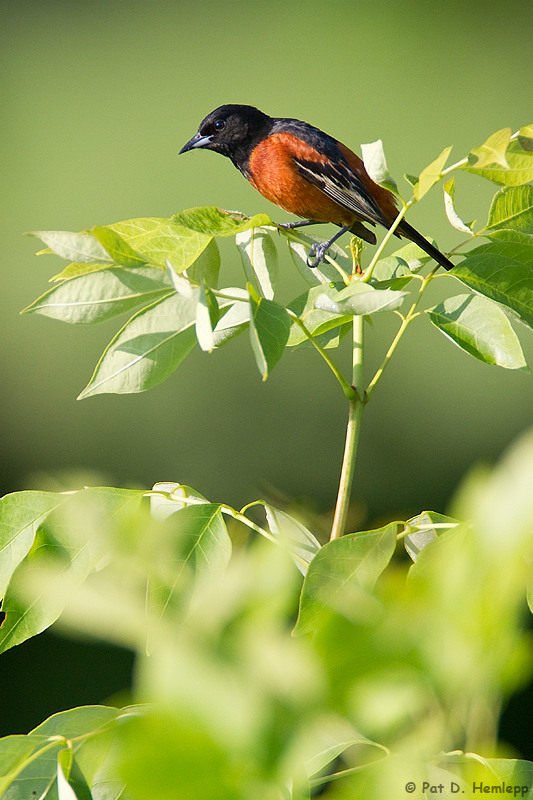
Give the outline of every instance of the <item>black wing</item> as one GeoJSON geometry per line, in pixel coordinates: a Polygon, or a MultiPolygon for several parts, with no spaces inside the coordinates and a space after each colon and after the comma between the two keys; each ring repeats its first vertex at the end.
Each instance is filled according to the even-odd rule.
{"type": "Polygon", "coordinates": [[[331,161],[325,162],[310,161],[293,158],[300,173],[304,178],[317,187],[338,204],[355,214],[359,219],[373,225],[377,223],[389,227],[390,222],[385,218],[378,205],[364,184],[354,171],[340,162],[334,165],[331,161]]]}

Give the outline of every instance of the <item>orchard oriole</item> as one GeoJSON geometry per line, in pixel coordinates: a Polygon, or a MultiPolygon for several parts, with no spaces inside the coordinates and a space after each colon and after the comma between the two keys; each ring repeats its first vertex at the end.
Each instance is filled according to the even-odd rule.
{"type": "MultiPolygon", "coordinates": [[[[285,210],[305,219],[299,222],[285,223],[283,227],[293,228],[316,223],[332,223],[340,227],[340,231],[320,245],[312,244],[308,258],[308,265],[316,268],[332,243],[344,233],[350,231],[370,244],[376,244],[376,235],[362,223],[379,224],[388,229],[396,218],[398,211],[394,194],[371,180],[361,159],[345,145],[310,124],[291,118],[272,118],[252,106],[231,104],[218,107],[202,121],[196,134],[181,150],[179,154],[197,148],[209,149],[228,157],[254,187],[265,197],[285,210]]],[[[408,238],[420,247],[439,264],[448,270],[455,265],[402,218],[394,234],[408,238]]]]}

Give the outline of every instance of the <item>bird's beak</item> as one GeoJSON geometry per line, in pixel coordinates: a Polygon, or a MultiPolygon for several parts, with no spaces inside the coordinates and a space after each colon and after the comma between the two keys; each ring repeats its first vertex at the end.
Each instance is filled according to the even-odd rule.
{"type": "Polygon", "coordinates": [[[198,132],[195,136],[186,143],[178,153],[181,154],[190,150],[197,148],[201,148],[205,147],[210,144],[213,136],[203,136],[198,132]]]}

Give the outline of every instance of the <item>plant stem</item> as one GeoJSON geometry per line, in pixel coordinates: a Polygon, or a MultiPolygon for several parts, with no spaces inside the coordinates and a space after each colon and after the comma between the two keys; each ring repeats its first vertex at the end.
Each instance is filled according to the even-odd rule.
{"type": "Polygon", "coordinates": [[[298,324],[307,337],[325,361],[337,379],[341,386],[345,395],[349,400],[353,399],[355,392],[352,386],[350,386],[334,363],[330,358],[322,346],[317,342],[315,338],[305,325],[305,323],[296,315],[289,312],[291,317],[296,324],[298,324]]]}
{"type": "Polygon", "coordinates": [[[382,253],[408,209],[415,201],[411,200],[406,203],[404,203],[396,218],[392,224],[375,252],[369,265],[364,272],[362,280],[365,282],[369,282],[372,276],[375,266],[380,258],[382,253]]]}
{"type": "Polygon", "coordinates": [[[363,317],[357,315],[353,320],[353,368],[352,373],[354,396],[349,399],[349,413],[344,453],[336,505],[330,539],[331,540],[341,537],[344,532],[349,506],[359,436],[363,409],[366,402],[363,388],[363,366],[364,362],[363,339],[363,317]]]}
{"type": "Polygon", "coordinates": [[[369,384],[366,393],[366,401],[367,403],[377,383],[381,377],[404,333],[408,326],[418,314],[417,309],[419,303],[425,290],[433,278],[438,266],[423,279],[419,289],[419,293],[417,298],[409,310],[406,316],[402,318],[402,323],[395,337],[388,350],[382,363],[376,372],[369,384]]]}

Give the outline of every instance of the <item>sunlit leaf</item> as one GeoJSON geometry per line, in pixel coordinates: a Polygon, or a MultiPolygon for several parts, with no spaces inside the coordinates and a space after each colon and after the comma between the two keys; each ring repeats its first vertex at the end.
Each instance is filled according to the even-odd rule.
{"type": "Polygon", "coordinates": [[[97,238],[89,234],[83,233],[77,233],[62,231],[32,231],[29,235],[35,236],[45,242],[52,252],[63,258],[73,262],[110,263],[112,259],[109,254],[97,238]]]}
{"type": "Polygon", "coordinates": [[[353,745],[364,745],[377,748],[387,753],[387,748],[368,739],[362,735],[344,718],[330,716],[325,718],[319,718],[313,726],[309,726],[306,732],[307,736],[306,747],[308,751],[313,750],[313,755],[307,758],[305,762],[305,770],[308,777],[316,775],[335,759],[353,745]]]}
{"type": "Polygon", "coordinates": [[[466,259],[454,268],[453,274],[471,289],[507,307],[519,317],[522,322],[533,329],[533,246],[519,241],[505,240],[501,241],[497,240],[468,252],[466,259]]]}
{"type": "Polygon", "coordinates": [[[152,491],[148,493],[150,498],[150,512],[153,518],[159,521],[165,520],[172,514],[187,507],[190,503],[187,502],[187,498],[192,499],[195,503],[208,503],[205,497],[189,487],[185,485],[174,482],[159,482],[153,485],[152,491]]]}
{"type": "Polygon", "coordinates": [[[73,262],[68,265],[61,271],[50,278],[48,282],[56,282],[102,270],[110,269],[113,265],[110,263],[89,263],[73,262]]]}
{"type": "Polygon", "coordinates": [[[533,186],[520,186],[501,189],[494,197],[490,207],[488,221],[483,233],[499,229],[511,229],[526,233],[533,233],[533,186]]]}
{"type": "MultiPolygon", "coordinates": [[[[305,293],[296,298],[287,307],[300,317],[304,323],[307,330],[315,336],[319,336],[346,323],[352,323],[352,314],[346,314],[334,315],[330,312],[317,309],[315,303],[318,297],[325,292],[328,297],[334,297],[344,284],[337,283],[334,287],[315,286],[305,293]]],[[[293,321],[287,345],[293,347],[309,340],[298,324],[293,321]]]]}
{"type": "Polygon", "coordinates": [[[213,335],[215,347],[219,347],[232,339],[244,331],[248,326],[250,318],[250,303],[239,301],[229,305],[228,310],[223,313],[217,323],[214,329],[213,335]]]}
{"type": "Polygon", "coordinates": [[[414,197],[419,200],[430,190],[432,186],[440,180],[442,171],[445,164],[451,151],[451,146],[444,149],[437,159],[430,163],[427,167],[423,169],[418,178],[418,182],[414,185],[414,197]]]}
{"type": "Polygon", "coordinates": [[[211,235],[197,232],[176,223],[171,219],[163,218],[140,218],[122,221],[106,226],[117,233],[135,250],[147,258],[151,263],[165,268],[165,260],[169,260],[177,272],[181,272],[191,266],[205,249],[212,239],[211,235]]]}
{"type": "Polygon", "coordinates": [[[505,152],[505,158],[508,165],[508,170],[499,164],[489,165],[478,168],[476,164],[472,165],[468,164],[460,168],[471,172],[495,183],[506,186],[520,186],[533,180],[533,153],[528,145],[530,138],[524,137],[524,139],[516,141],[511,141],[505,152]],[[522,145],[523,140],[526,144],[525,149],[522,145]]]}
{"type": "Polygon", "coordinates": [[[372,180],[392,191],[397,192],[397,185],[389,173],[382,141],[383,140],[379,139],[374,142],[365,144],[361,144],[361,151],[365,167],[372,180]]]}
{"type": "Polygon", "coordinates": [[[145,391],[162,382],[174,371],[193,348],[196,342],[195,328],[197,303],[195,298],[188,299],[172,294],[141,310],[129,320],[113,339],[104,352],[89,383],[78,399],[105,392],[130,393],[145,391]]]}
{"type": "Polygon", "coordinates": [[[48,628],[59,616],[67,600],[63,591],[52,597],[44,594],[36,584],[33,589],[32,576],[42,569],[52,568],[58,571],[72,589],[83,582],[104,554],[105,544],[100,533],[105,530],[112,520],[116,521],[128,506],[138,508],[143,493],[138,490],[104,488],[100,489],[87,489],[71,494],[61,496],[61,501],[48,515],[38,534],[39,538],[38,547],[34,547],[14,575],[5,595],[3,606],[6,617],[0,631],[0,653],[24,641],[48,628]],[[24,582],[24,591],[21,595],[20,580],[24,582]]]}
{"type": "Polygon", "coordinates": [[[167,273],[155,267],[144,267],[136,268],[120,267],[96,271],[68,279],[54,286],[25,309],[23,313],[36,313],[71,323],[94,323],[103,321],[130,310],[143,303],[153,303],[156,298],[169,294],[173,289],[167,273]]]}
{"type": "Polygon", "coordinates": [[[228,236],[237,234],[250,228],[273,225],[267,214],[258,214],[250,218],[238,212],[229,211],[216,207],[210,207],[195,207],[180,212],[172,217],[172,222],[202,234],[206,234],[210,236],[228,236]]]}
{"type": "Polygon", "coordinates": [[[453,177],[443,186],[444,192],[444,202],[446,214],[450,223],[458,230],[471,234],[474,222],[466,223],[459,217],[455,209],[455,178],[453,177]]]}
{"type": "Polygon", "coordinates": [[[193,282],[199,284],[204,281],[206,285],[212,289],[217,288],[220,268],[220,252],[216,241],[212,239],[186,271],[187,277],[193,282]]]}
{"type": "Polygon", "coordinates": [[[397,523],[392,523],[377,530],[346,535],[325,545],[319,550],[309,566],[302,591],[299,614],[295,629],[296,635],[312,631],[319,625],[324,610],[329,608],[354,618],[367,613],[369,602],[372,608],[372,601],[368,594],[372,589],[378,577],[388,564],[396,546],[397,523]]]}
{"type": "Polygon", "coordinates": [[[533,151],[533,124],[522,127],[519,132],[518,141],[523,150],[529,152],[533,151]]]}
{"type": "Polygon", "coordinates": [[[291,324],[291,320],[285,308],[275,302],[257,296],[249,284],[250,296],[250,331],[252,347],[257,365],[265,381],[270,372],[283,354],[289,335],[291,324]]]}
{"type": "Polygon", "coordinates": [[[497,164],[505,169],[509,169],[505,154],[510,142],[512,131],[509,127],[501,130],[490,136],[485,143],[478,147],[471,150],[468,157],[469,163],[471,168],[476,171],[493,164],[497,164]]]}
{"type": "Polygon", "coordinates": [[[292,516],[266,503],[265,508],[268,526],[271,532],[280,539],[283,545],[287,547],[292,555],[299,570],[305,575],[309,563],[320,548],[320,544],[316,538],[305,526],[292,516]]]}
{"type": "Polygon", "coordinates": [[[405,524],[405,531],[412,531],[403,537],[404,546],[414,563],[420,551],[432,541],[441,533],[457,524],[457,521],[450,517],[431,511],[425,511],[411,518],[405,524]]]}
{"type": "Polygon", "coordinates": [[[246,278],[260,296],[273,300],[278,272],[278,259],[276,247],[269,233],[261,228],[250,228],[246,230],[236,234],[236,243],[240,253],[246,278]]]}
{"type": "Polygon", "coordinates": [[[36,531],[49,512],[64,500],[64,496],[54,493],[35,491],[24,491],[6,495],[0,499],[0,598],[4,596],[7,586],[15,569],[27,555],[33,544],[36,531]]]}
{"type": "Polygon", "coordinates": [[[320,294],[315,301],[315,307],[320,310],[336,314],[369,315],[398,308],[403,302],[408,293],[389,289],[377,289],[367,283],[359,282],[354,282],[341,291],[333,298],[324,293],[320,294]]]}
{"type": "Polygon", "coordinates": [[[133,249],[116,231],[109,227],[101,226],[95,226],[88,232],[96,238],[103,246],[114,262],[126,267],[139,267],[146,264],[147,259],[133,249]]]}
{"type": "Polygon", "coordinates": [[[507,317],[500,307],[487,298],[473,294],[464,294],[446,299],[426,312],[434,325],[463,350],[485,363],[498,365],[505,368],[528,370],[519,341],[507,317]]]}
{"type": "MultiPolygon", "coordinates": [[[[432,260],[419,246],[411,242],[392,253],[391,257],[394,258],[400,259],[406,262],[409,268],[412,273],[418,273],[422,268],[426,264],[432,260]]],[[[437,246],[435,240],[430,237],[427,237],[431,244],[437,246]]]]}
{"type": "Polygon", "coordinates": [[[219,307],[215,296],[211,290],[202,282],[199,292],[196,310],[195,332],[201,349],[205,351],[210,352],[215,348],[215,342],[213,328],[217,324],[219,316],[219,307]]]}
{"type": "Polygon", "coordinates": [[[78,800],[76,794],[66,778],[59,759],[58,759],[56,776],[57,784],[58,800],[78,800]]]}

